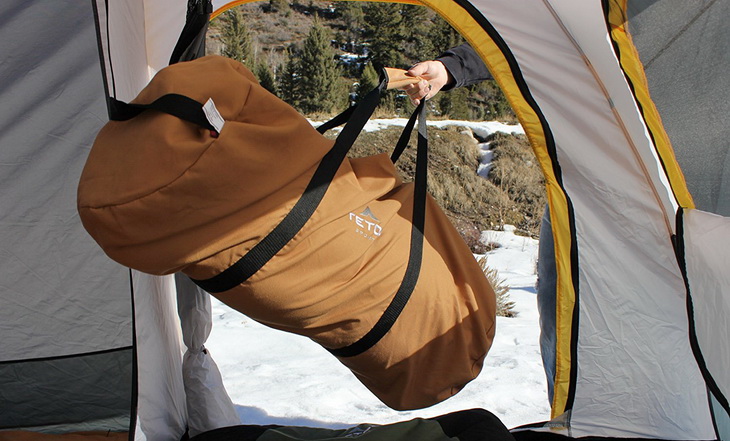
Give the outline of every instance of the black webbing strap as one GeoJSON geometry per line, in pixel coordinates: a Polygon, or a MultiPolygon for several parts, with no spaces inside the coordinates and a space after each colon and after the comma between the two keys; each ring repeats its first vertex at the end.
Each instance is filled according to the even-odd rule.
{"type": "Polygon", "coordinates": [[[205,38],[213,7],[211,0],[188,0],[186,19],[185,24],[171,55],[169,62],[170,65],[185,61],[190,61],[201,57],[205,55],[205,38]]]}
{"type": "Polygon", "coordinates": [[[317,131],[322,134],[333,128],[341,125],[349,121],[357,106],[351,106],[344,111],[333,118],[331,120],[324,123],[316,128],[317,131]]]}
{"type": "Polygon", "coordinates": [[[120,101],[113,98],[109,98],[110,119],[113,121],[125,121],[134,118],[146,110],[154,110],[166,113],[177,117],[181,119],[198,125],[209,130],[216,131],[207,118],[203,110],[203,104],[186,96],[177,94],[168,94],[162,96],[150,104],[133,104],[120,101]]]}
{"type": "MultiPolygon", "coordinates": [[[[379,342],[392,327],[406,305],[414,289],[419,277],[422,261],[425,218],[427,181],[428,143],[425,114],[425,100],[422,100],[411,118],[418,117],[418,141],[411,235],[409,259],[404,277],[398,290],[388,306],[378,321],[369,332],[353,344],[337,349],[328,349],[329,352],[338,357],[350,357],[358,355],[366,351],[379,342]]],[[[405,139],[406,144],[414,124],[412,124],[405,129],[400,140],[405,139]]]]}
{"type": "Polygon", "coordinates": [[[385,77],[378,87],[369,92],[361,102],[352,111],[350,120],[339,135],[330,151],[325,155],[299,200],[281,222],[265,237],[235,263],[224,271],[209,279],[192,281],[209,293],[217,293],[229,290],[247,280],[261,268],[295,236],[310,218],[323,198],[337,170],[380,101],[380,93],[388,85],[385,77]]]}
{"type": "MultiPolygon", "coordinates": [[[[421,111],[419,106],[412,114],[399,138],[390,159],[395,164],[405,149],[408,145],[410,138],[416,119],[419,118],[419,121],[425,121],[425,110],[421,111]]],[[[422,131],[419,123],[419,133],[422,131]]]]}
{"type": "MultiPolygon", "coordinates": [[[[279,225],[233,265],[212,278],[192,281],[207,292],[214,293],[227,291],[249,279],[283,248],[303,227],[321,202],[337,170],[380,101],[380,95],[388,83],[385,76],[378,87],[372,91],[356,106],[351,107],[317,129],[321,133],[347,122],[332,148],[323,158],[303,194],[279,225]]],[[[383,314],[370,331],[354,343],[342,348],[327,350],[337,357],[350,357],[358,355],[373,347],[392,327],[410,298],[420,275],[422,259],[427,180],[427,140],[425,112],[425,101],[422,101],[409,120],[396,146],[392,159],[396,160],[407,146],[416,118],[419,123],[415,186],[409,259],[401,285],[383,314]]]]}

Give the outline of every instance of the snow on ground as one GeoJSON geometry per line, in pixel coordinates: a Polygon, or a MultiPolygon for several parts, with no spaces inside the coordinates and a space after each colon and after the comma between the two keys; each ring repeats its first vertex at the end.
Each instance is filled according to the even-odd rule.
{"type": "Polygon", "coordinates": [[[492,411],[509,427],[547,420],[549,416],[545,379],[540,358],[538,319],[534,288],[537,240],[514,235],[512,227],[501,232],[491,231],[482,233],[485,240],[497,243],[501,246],[487,254],[488,265],[495,268],[511,287],[510,296],[519,315],[514,318],[498,317],[496,337],[481,374],[454,397],[429,408],[415,411],[399,412],[388,408],[377,400],[351,373],[326,351],[306,338],[269,329],[213,300],[213,330],[207,346],[222,373],[224,383],[243,422],[247,424],[278,424],[326,427],[344,427],[362,423],[388,423],[420,417],[430,417],[458,410],[480,407],[492,411]]]}
{"type": "MultiPolygon", "coordinates": [[[[469,127],[475,135],[481,138],[485,138],[489,135],[495,132],[503,132],[509,134],[525,134],[521,125],[510,125],[495,121],[482,122],[472,121],[439,120],[437,121],[428,121],[427,125],[442,128],[449,126],[469,127]]],[[[388,119],[372,119],[364,126],[364,131],[374,131],[382,129],[389,126],[405,126],[407,119],[403,118],[392,118],[388,119]]]]}
{"type": "MultiPolygon", "coordinates": [[[[503,132],[509,134],[525,134],[524,130],[519,124],[513,125],[503,123],[496,121],[483,121],[485,122],[473,121],[445,120],[428,120],[427,125],[442,128],[449,126],[469,127],[475,135],[481,138],[485,138],[491,134],[497,132],[503,132]]],[[[404,127],[407,122],[407,118],[383,118],[377,119],[373,118],[367,122],[363,130],[367,132],[380,130],[392,126],[404,127]]],[[[325,121],[310,121],[312,125],[316,127],[322,124],[325,121]]],[[[336,127],[333,131],[340,130],[336,127]]]]}

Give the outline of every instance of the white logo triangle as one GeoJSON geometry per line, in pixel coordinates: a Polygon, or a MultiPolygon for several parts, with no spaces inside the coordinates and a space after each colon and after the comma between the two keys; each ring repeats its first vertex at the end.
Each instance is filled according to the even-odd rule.
{"type": "Polygon", "coordinates": [[[369,207],[365,207],[367,208],[362,212],[359,214],[362,216],[367,216],[371,218],[377,222],[379,222],[379,219],[374,215],[369,207]]]}

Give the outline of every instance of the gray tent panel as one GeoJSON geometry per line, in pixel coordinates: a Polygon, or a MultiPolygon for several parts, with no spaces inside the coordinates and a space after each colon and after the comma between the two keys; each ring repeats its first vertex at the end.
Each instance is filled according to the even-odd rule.
{"type": "Polygon", "coordinates": [[[695,1],[675,0],[629,1],[629,28],[645,69],[652,98],[659,111],[697,208],[726,216],[730,215],[730,128],[727,124],[727,116],[730,112],[730,51],[730,28],[725,22],[730,13],[730,2],[714,0],[695,1]]]}
{"type": "Polygon", "coordinates": [[[0,264],[2,268],[0,322],[0,409],[16,409],[13,414],[2,412],[1,428],[53,424],[61,417],[65,422],[120,416],[128,426],[132,385],[132,311],[128,271],[106,257],[83,229],[76,212],[76,189],[80,173],[96,133],[107,119],[104,89],[99,59],[93,10],[87,2],[69,1],[3,2],[0,6],[0,51],[4,59],[0,67],[0,99],[4,106],[0,118],[0,236],[0,264]],[[106,379],[89,373],[103,366],[106,379]]]}
{"type": "Polygon", "coordinates": [[[0,365],[0,376],[2,380],[3,399],[15,405],[4,407],[4,412],[0,413],[0,428],[39,426],[54,424],[82,423],[88,421],[106,420],[105,429],[116,431],[127,431],[129,426],[129,413],[132,396],[132,380],[130,368],[133,356],[131,348],[107,353],[56,359],[20,362],[0,365]],[[64,382],[59,382],[59,378],[65,378],[64,382]],[[33,391],[28,387],[33,384],[33,391]]]}

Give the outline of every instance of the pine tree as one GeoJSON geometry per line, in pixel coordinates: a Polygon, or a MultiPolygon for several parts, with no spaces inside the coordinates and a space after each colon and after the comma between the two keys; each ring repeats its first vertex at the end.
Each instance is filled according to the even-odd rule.
{"type": "Polygon", "coordinates": [[[419,61],[432,59],[438,55],[431,40],[429,34],[436,23],[444,20],[432,13],[430,17],[426,7],[418,5],[402,5],[403,29],[406,30],[404,37],[408,43],[407,54],[410,59],[408,63],[419,61]]]}
{"type": "Polygon", "coordinates": [[[452,28],[450,24],[443,19],[439,18],[438,20],[434,20],[433,26],[429,30],[426,38],[433,46],[436,55],[441,53],[464,42],[464,40],[456,30],[452,28]]]}
{"type": "Polygon", "coordinates": [[[347,45],[352,44],[353,47],[347,50],[353,50],[355,45],[359,42],[360,33],[364,20],[363,6],[361,2],[351,1],[338,1],[334,3],[338,15],[344,23],[344,29],[343,34],[347,45]]]}
{"type": "Polygon", "coordinates": [[[295,45],[291,45],[286,52],[287,58],[283,70],[279,76],[277,87],[278,91],[278,96],[283,100],[295,108],[300,109],[301,96],[300,92],[301,88],[301,78],[299,58],[300,54],[295,45]]]}
{"type": "Polygon", "coordinates": [[[361,76],[357,89],[357,97],[359,101],[369,92],[373,89],[378,86],[379,80],[379,76],[372,63],[368,63],[365,67],[361,76]]]}
{"type": "Polygon", "coordinates": [[[404,39],[403,32],[403,17],[401,13],[402,8],[401,4],[374,2],[365,7],[365,36],[370,45],[370,59],[376,69],[384,67],[401,67],[402,59],[401,54],[403,50],[402,44],[404,39]]]}
{"type": "Polygon", "coordinates": [[[298,85],[301,94],[300,109],[306,113],[323,112],[328,113],[332,111],[338,101],[337,94],[340,90],[338,84],[341,73],[335,59],[335,54],[330,44],[330,39],[327,31],[316,16],[314,22],[307,36],[304,41],[300,61],[301,80],[298,85]]]}
{"type": "Polygon", "coordinates": [[[252,42],[252,38],[244,19],[242,12],[239,8],[232,8],[223,14],[224,16],[221,40],[224,46],[222,55],[236,60],[245,64],[250,68],[254,66],[253,61],[252,42]]]}
{"type": "Polygon", "coordinates": [[[259,61],[256,66],[256,70],[255,72],[258,79],[260,85],[272,93],[276,95],[277,91],[276,83],[273,71],[272,70],[267,62],[259,61]]]}

